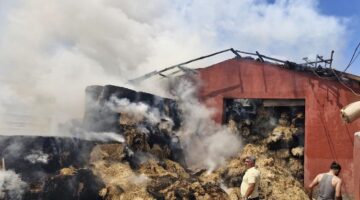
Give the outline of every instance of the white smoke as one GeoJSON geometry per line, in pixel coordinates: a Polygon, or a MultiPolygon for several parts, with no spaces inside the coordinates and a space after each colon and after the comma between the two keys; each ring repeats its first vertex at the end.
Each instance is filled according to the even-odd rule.
{"type": "Polygon", "coordinates": [[[25,160],[26,160],[33,164],[38,163],[46,164],[48,163],[49,155],[44,153],[40,151],[32,151],[31,154],[25,156],[25,160]]]}
{"type": "Polygon", "coordinates": [[[180,137],[186,156],[187,164],[191,167],[206,167],[210,172],[225,163],[226,159],[237,154],[243,146],[240,138],[239,138],[226,127],[215,123],[212,119],[212,115],[214,112],[198,101],[196,91],[197,93],[195,82],[184,79],[180,79],[172,83],[174,88],[171,90],[174,95],[178,97],[179,107],[183,116],[183,124],[178,134],[180,137]]]}
{"type": "Polygon", "coordinates": [[[125,142],[125,138],[121,135],[117,133],[111,132],[80,132],[76,133],[73,133],[69,134],[69,137],[77,138],[79,139],[93,141],[101,141],[105,142],[114,141],[121,143],[125,142]]]}
{"type": "Polygon", "coordinates": [[[130,182],[136,185],[141,185],[145,184],[151,180],[144,174],[139,174],[141,175],[133,175],[129,177],[128,178],[129,182],[130,182]]]}
{"type": "Polygon", "coordinates": [[[27,186],[27,184],[21,180],[20,176],[13,171],[7,170],[9,171],[0,171],[0,199],[5,199],[18,200],[22,199],[22,198],[27,186]]]}
{"type": "Polygon", "coordinates": [[[157,108],[153,108],[146,104],[142,102],[138,102],[134,103],[130,102],[129,100],[125,98],[120,99],[116,98],[118,97],[112,96],[107,104],[109,108],[118,113],[123,113],[127,115],[127,116],[135,121],[139,122],[143,120],[143,119],[150,123],[154,125],[160,122],[161,118],[159,110],[157,108]]]}
{"type": "Polygon", "coordinates": [[[83,140],[94,141],[99,141],[106,142],[113,141],[117,142],[122,143],[126,140],[125,139],[124,137],[118,133],[112,132],[92,132],[84,130],[84,128],[79,123],[74,120],[67,123],[61,125],[59,130],[56,134],[57,136],[71,138],[75,138],[83,140]]]}
{"type": "MultiPolygon", "coordinates": [[[[277,0],[273,3],[263,0],[230,0],[225,2],[220,0],[195,1],[187,0],[155,0],[149,3],[139,0],[126,1],[110,0],[67,0],[57,1],[35,0],[0,0],[0,135],[67,135],[57,129],[59,124],[74,118],[82,118],[84,111],[84,95],[85,87],[93,84],[102,85],[109,84],[126,86],[126,81],[154,70],[158,70],[196,57],[231,47],[252,52],[256,50],[268,55],[300,62],[303,57],[314,58],[316,54],[328,55],[331,50],[335,49],[335,65],[341,63],[341,57],[347,38],[347,23],[351,23],[350,19],[324,15],[318,10],[317,0],[277,0]]],[[[184,86],[179,93],[182,109],[189,118],[185,118],[182,142],[186,148],[189,163],[202,165],[212,169],[219,165],[241,147],[240,143],[229,131],[210,120],[213,112],[202,105],[193,97],[192,89],[184,86]]],[[[75,137],[92,140],[110,140],[123,141],[122,136],[112,133],[85,133],[81,131],[75,137]]],[[[196,67],[203,67],[227,58],[233,58],[232,53],[189,66],[196,67]]],[[[148,81],[144,88],[151,92],[159,91],[159,84],[148,81]]],[[[147,118],[155,123],[159,119],[156,112],[146,111],[147,118]]]]}
{"type": "MultiPolygon", "coordinates": [[[[339,58],[346,41],[346,19],[323,15],[318,10],[316,0],[277,0],[273,3],[263,0],[230,0],[225,3],[219,0],[202,1],[178,0],[171,1],[157,0],[147,4],[140,0],[127,1],[107,0],[50,1],[42,0],[17,0],[15,4],[8,0],[2,0],[0,4],[2,18],[0,22],[1,31],[0,40],[0,110],[0,134],[35,132],[44,134],[56,128],[59,122],[63,122],[69,119],[83,117],[84,90],[87,85],[96,84],[102,85],[107,84],[123,85],[126,81],[153,70],[158,69],[229,47],[251,51],[258,50],[263,53],[299,61],[304,56],[312,58],[317,54],[327,55],[331,49],[338,51],[335,58],[339,58]],[[19,114],[25,113],[25,122],[19,114]],[[13,120],[9,120],[9,115],[14,116],[13,120]]],[[[218,61],[234,56],[228,54],[217,58],[218,61]]],[[[211,61],[206,61],[196,66],[206,66],[211,61]]],[[[157,90],[155,86],[147,85],[147,89],[157,90]]]]}
{"type": "Polygon", "coordinates": [[[317,10],[315,1],[276,1],[273,5],[261,0],[231,1],[225,4],[220,0],[188,2],[180,1],[169,2],[158,0],[149,5],[145,5],[140,1],[122,2],[110,0],[79,1],[75,3],[69,0],[54,2],[39,0],[30,0],[19,3],[5,15],[6,28],[0,39],[0,51],[1,79],[4,84],[0,87],[2,94],[1,102],[2,118],[6,119],[9,113],[21,113],[25,111],[30,117],[39,116],[49,120],[53,123],[34,123],[38,126],[47,126],[44,124],[52,124],[51,128],[56,127],[57,122],[82,115],[84,87],[91,84],[120,84],[130,78],[148,71],[166,66],[216,50],[233,46],[248,50],[260,50],[285,57],[296,58],[324,53],[331,49],[341,48],[345,31],[344,22],[340,19],[321,15],[317,10]],[[141,6],[141,13],[137,8],[141,6]],[[71,85],[64,87],[64,83],[71,85]]]}

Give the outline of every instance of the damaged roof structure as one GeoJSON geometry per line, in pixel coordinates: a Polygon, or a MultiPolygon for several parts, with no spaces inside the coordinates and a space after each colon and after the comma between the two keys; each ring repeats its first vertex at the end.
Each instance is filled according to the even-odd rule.
{"type": "Polygon", "coordinates": [[[302,63],[290,62],[292,61],[278,59],[261,54],[257,51],[254,53],[236,50],[232,48],[228,49],[217,52],[207,55],[203,56],[165,68],[161,70],[156,70],[148,73],[142,76],[129,80],[129,82],[135,84],[139,82],[143,81],[154,76],[158,76],[163,78],[176,76],[180,76],[186,73],[197,73],[196,69],[189,68],[184,65],[186,65],[194,62],[212,57],[223,53],[230,52],[234,54],[236,59],[244,59],[255,60],[261,62],[269,63],[277,65],[279,67],[293,70],[313,73],[315,75],[320,78],[325,78],[332,79],[340,81],[347,81],[351,80],[360,82],[360,77],[355,75],[339,71],[333,68],[332,67],[333,57],[334,51],[332,51],[329,59],[325,59],[321,56],[317,55],[316,61],[309,61],[307,57],[303,58],[306,62],[302,63]]]}
{"type": "Polygon", "coordinates": [[[197,73],[202,83],[199,92],[199,97],[207,106],[216,110],[214,120],[219,123],[226,123],[226,101],[230,99],[234,100],[245,99],[257,99],[276,102],[290,106],[292,100],[302,100],[305,111],[304,146],[304,185],[308,185],[315,175],[328,169],[331,162],[337,160],[343,167],[341,176],[344,181],[343,192],[349,198],[360,198],[360,163],[357,155],[360,153],[360,138],[354,134],[360,127],[359,120],[346,125],[341,118],[340,111],[343,107],[355,101],[360,101],[360,77],[352,74],[342,72],[332,67],[333,51],[329,59],[318,56],[314,62],[297,63],[278,59],[263,55],[258,52],[252,53],[235,50],[231,48],[169,67],[162,70],[153,72],[129,81],[133,83],[144,80],[150,77],[157,76],[164,78],[184,73],[197,73]],[[186,68],[186,64],[225,52],[234,52],[235,58],[223,61],[208,67],[194,70],[186,68]]]}

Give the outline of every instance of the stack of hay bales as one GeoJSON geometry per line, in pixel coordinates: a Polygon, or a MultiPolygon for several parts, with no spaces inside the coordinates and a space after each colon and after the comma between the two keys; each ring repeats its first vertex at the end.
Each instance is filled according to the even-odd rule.
{"type": "Polygon", "coordinates": [[[266,145],[260,143],[256,145],[252,144],[247,144],[238,156],[230,161],[229,164],[216,172],[222,174],[225,180],[229,181],[224,183],[229,187],[229,194],[232,200],[240,199],[239,190],[239,184],[236,185],[232,180],[236,180],[242,177],[246,170],[244,162],[246,156],[253,155],[257,157],[256,166],[261,173],[260,186],[260,195],[261,199],[269,199],[271,200],[286,199],[301,200],[306,200],[308,197],[305,192],[300,181],[299,181],[292,175],[294,170],[299,170],[300,167],[298,163],[292,164],[293,168],[288,166],[287,162],[283,162],[283,159],[267,149],[266,145]]]}
{"type": "Polygon", "coordinates": [[[141,163],[138,169],[132,169],[128,163],[116,158],[111,158],[111,152],[120,148],[115,145],[111,145],[112,149],[108,144],[102,147],[93,148],[92,159],[93,172],[102,179],[106,186],[100,192],[103,198],[108,200],[121,199],[127,200],[128,199],[186,199],[228,199],[228,197],[224,190],[220,187],[220,183],[216,181],[207,181],[203,180],[198,176],[191,174],[178,163],[167,159],[161,161],[157,159],[148,159],[141,163]],[[106,155],[102,157],[97,155],[106,155]]]}

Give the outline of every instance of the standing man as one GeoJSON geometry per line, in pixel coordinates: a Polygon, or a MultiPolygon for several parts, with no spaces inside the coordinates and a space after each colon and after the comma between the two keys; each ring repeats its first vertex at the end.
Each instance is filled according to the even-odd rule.
{"type": "Polygon", "coordinates": [[[256,158],[253,156],[249,156],[245,158],[245,163],[247,170],[243,178],[240,189],[241,195],[244,200],[259,200],[259,194],[258,190],[260,181],[260,173],[255,167],[256,158]]]}
{"type": "Polygon", "coordinates": [[[341,194],[341,186],[342,182],[338,175],[340,173],[341,167],[339,164],[334,161],[330,166],[330,171],[326,173],[324,173],[318,174],[309,186],[310,191],[309,193],[309,197],[312,198],[312,192],[314,187],[319,184],[319,194],[317,200],[340,200],[342,199],[341,194]]]}

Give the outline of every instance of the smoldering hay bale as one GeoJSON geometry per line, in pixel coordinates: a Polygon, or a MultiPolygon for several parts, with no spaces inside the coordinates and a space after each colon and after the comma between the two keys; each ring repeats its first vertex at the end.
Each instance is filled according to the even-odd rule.
{"type": "Polygon", "coordinates": [[[96,200],[100,199],[99,190],[104,187],[103,183],[97,176],[92,173],[92,171],[86,168],[73,169],[71,168],[64,168],[58,175],[50,177],[44,182],[43,191],[40,199],[51,199],[55,200],[70,199],[81,199],[96,200]]]}
{"type": "Polygon", "coordinates": [[[154,159],[150,159],[140,165],[140,169],[139,170],[140,172],[145,174],[150,177],[155,177],[170,176],[175,178],[179,178],[178,174],[175,173],[177,172],[172,172],[168,171],[155,160],[154,159]]]}
{"type": "MultiPolygon", "coordinates": [[[[227,199],[227,194],[220,188],[219,179],[212,176],[209,176],[207,181],[189,174],[179,163],[166,159],[162,161],[155,159],[149,159],[140,164],[139,169],[137,170],[132,169],[127,162],[116,160],[111,160],[104,156],[97,156],[100,155],[107,155],[111,148],[106,148],[102,147],[94,148],[92,154],[92,166],[94,173],[98,175],[104,182],[107,186],[98,192],[103,198],[108,200],[117,199],[192,199],[227,199]],[[98,151],[104,151],[102,153],[98,151]]],[[[110,146],[116,149],[115,144],[110,146]]]]}
{"type": "Polygon", "coordinates": [[[105,199],[109,200],[118,199],[133,199],[136,197],[144,199],[153,199],[145,190],[144,183],[140,182],[133,182],[132,180],[139,175],[134,172],[131,168],[127,162],[121,162],[123,158],[122,154],[123,152],[123,144],[103,144],[95,147],[91,153],[91,157],[90,158],[93,172],[103,180],[106,186],[106,187],[99,191],[100,195],[105,199]]]}
{"type": "Polygon", "coordinates": [[[125,158],[124,145],[122,144],[116,143],[118,144],[100,144],[95,146],[91,152],[90,157],[90,162],[94,162],[98,160],[103,160],[120,161],[124,159],[125,158]]]}
{"type": "Polygon", "coordinates": [[[93,165],[93,169],[94,173],[100,177],[104,182],[106,186],[105,190],[103,189],[101,194],[102,194],[104,198],[111,200],[119,199],[130,200],[137,198],[148,199],[154,199],[146,191],[146,181],[142,182],[133,182],[133,177],[137,177],[139,174],[134,173],[128,164],[119,162],[110,163],[106,161],[96,161],[93,165]]]}
{"type": "Polygon", "coordinates": [[[290,157],[290,154],[288,149],[281,149],[276,151],[275,150],[275,154],[278,158],[285,159],[286,159],[290,157]]]}
{"type": "MultiPolygon", "coordinates": [[[[94,172],[102,179],[106,186],[99,191],[102,197],[107,200],[118,199],[239,199],[239,187],[246,169],[244,163],[244,157],[254,154],[257,158],[257,164],[261,173],[260,192],[261,199],[288,199],[290,193],[292,199],[307,199],[300,180],[303,172],[303,167],[301,161],[292,157],[291,152],[288,145],[282,146],[278,149],[270,150],[268,146],[269,138],[262,139],[258,138],[245,146],[241,152],[227,160],[225,164],[219,168],[215,168],[212,172],[200,169],[192,168],[195,172],[193,172],[174,161],[169,160],[169,153],[162,143],[151,143],[150,138],[152,134],[157,134],[156,136],[163,137],[166,135],[157,133],[158,129],[150,130],[154,132],[145,133],[135,124],[122,124],[122,130],[126,140],[124,144],[113,144],[99,145],[92,150],[91,157],[91,165],[94,172]],[[125,152],[128,147],[134,151],[144,153],[150,155],[139,162],[136,168],[129,165],[130,161],[125,152]]],[[[290,127],[289,123],[285,123],[287,126],[278,125],[275,130],[280,133],[279,141],[288,143],[292,138],[296,128],[290,127]]],[[[235,131],[238,127],[233,124],[235,131]]],[[[203,142],[199,139],[199,143],[203,142]]]]}
{"type": "MultiPolygon", "coordinates": [[[[140,171],[148,175],[152,180],[147,186],[147,191],[160,200],[161,198],[168,199],[227,199],[227,195],[220,187],[219,182],[215,181],[205,181],[200,177],[192,176],[185,171],[180,165],[174,162],[167,160],[162,164],[153,160],[149,160],[141,166],[140,171]]],[[[210,180],[214,180],[213,178],[210,180]]]]}
{"type": "Polygon", "coordinates": [[[170,160],[165,160],[165,162],[166,170],[167,170],[174,173],[178,174],[179,177],[183,179],[187,179],[191,177],[190,176],[180,164],[170,160]]]}
{"type": "Polygon", "coordinates": [[[288,126],[282,126],[278,125],[280,126],[275,127],[271,134],[271,137],[269,137],[268,141],[273,141],[275,142],[282,139],[282,140],[289,141],[291,140],[297,129],[296,128],[292,128],[288,126]]]}
{"type": "MultiPolygon", "coordinates": [[[[239,174],[245,173],[245,167],[244,160],[248,155],[253,155],[257,158],[256,163],[257,167],[261,174],[260,185],[260,195],[263,199],[267,199],[276,200],[283,199],[285,200],[290,198],[296,200],[304,200],[309,199],[302,187],[302,183],[295,178],[293,174],[299,173],[303,170],[302,165],[299,160],[291,159],[290,163],[291,169],[283,159],[283,153],[277,154],[268,150],[264,142],[257,144],[249,144],[245,146],[240,154],[235,158],[233,158],[225,168],[228,172],[232,172],[227,174],[229,176],[239,176],[239,174]]],[[[236,191],[236,187],[230,187],[229,194],[232,199],[236,199],[238,194],[232,194],[236,191]]],[[[220,173],[218,171],[214,173],[220,173]]]]}
{"type": "Polygon", "coordinates": [[[304,175],[304,168],[303,163],[299,160],[298,159],[290,158],[288,163],[289,169],[292,174],[295,178],[302,178],[304,175]]]}
{"type": "Polygon", "coordinates": [[[269,144],[271,142],[276,142],[280,140],[281,140],[283,135],[281,131],[274,130],[271,134],[269,138],[268,139],[269,144]]]}
{"type": "Polygon", "coordinates": [[[143,133],[134,125],[126,125],[128,126],[123,126],[123,133],[125,136],[126,143],[129,147],[130,145],[134,151],[138,151],[136,150],[147,152],[150,150],[150,145],[149,147],[148,139],[149,139],[147,134],[143,133]]]}
{"type": "Polygon", "coordinates": [[[164,145],[162,148],[159,144],[154,144],[152,148],[150,149],[150,153],[156,157],[161,160],[163,160],[170,157],[171,153],[171,151],[168,146],[164,145]]]}
{"type": "Polygon", "coordinates": [[[300,157],[304,155],[304,147],[294,147],[296,148],[292,148],[291,151],[292,155],[295,156],[300,157]]]}
{"type": "MultiPolygon", "coordinates": [[[[103,198],[108,200],[117,199],[187,199],[193,198],[200,199],[239,199],[239,186],[241,182],[241,178],[245,172],[244,157],[254,154],[257,158],[257,165],[261,173],[260,192],[262,198],[267,199],[288,199],[290,193],[292,199],[308,199],[304,191],[300,182],[294,178],[294,175],[299,174],[304,170],[300,161],[296,159],[289,159],[290,168],[279,153],[267,150],[266,142],[262,141],[256,144],[248,144],[244,148],[237,156],[229,160],[226,165],[216,170],[211,173],[207,172],[191,174],[178,163],[166,159],[162,161],[154,159],[149,159],[141,164],[138,170],[133,170],[126,162],[115,159],[112,160],[105,156],[92,158],[93,171],[104,181],[106,187],[99,191],[103,198]],[[229,183],[228,188],[221,188],[221,182],[225,181],[227,176],[229,183]],[[133,177],[141,177],[142,175],[147,178],[141,178],[142,181],[135,182],[133,177]]],[[[94,148],[94,151],[103,151],[107,152],[116,149],[116,145],[111,145],[106,148],[94,148]]],[[[99,153],[93,153],[90,155],[98,155],[99,153]]]]}
{"type": "Polygon", "coordinates": [[[72,167],[68,167],[70,168],[64,168],[60,170],[60,175],[65,176],[72,176],[76,174],[76,169],[72,167]]]}

